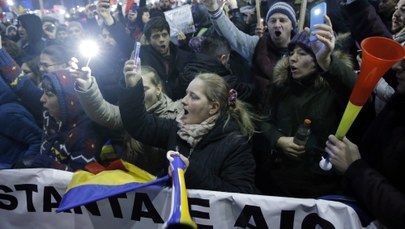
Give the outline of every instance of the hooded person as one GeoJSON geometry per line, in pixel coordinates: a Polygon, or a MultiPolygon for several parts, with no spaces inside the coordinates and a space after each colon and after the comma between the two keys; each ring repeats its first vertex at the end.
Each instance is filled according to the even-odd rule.
{"type": "Polygon", "coordinates": [[[19,23],[18,32],[20,38],[17,43],[24,51],[26,55],[29,59],[35,56],[40,56],[41,52],[45,46],[45,42],[42,38],[43,34],[42,24],[41,20],[37,15],[31,14],[23,14],[17,18],[19,23]]]}
{"type": "Polygon", "coordinates": [[[35,166],[56,168],[66,170],[74,171],[78,169],[83,169],[89,163],[97,161],[102,147],[106,140],[103,136],[102,128],[92,122],[85,113],[74,91],[74,84],[75,80],[67,70],[62,70],[45,74],[42,83],[43,94],[40,100],[45,108],[44,115],[44,134],[41,146],[41,160],[36,160],[39,164],[35,166]],[[47,124],[56,124],[56,127],[47,124]]]}
{"type": "Polygon", "coordinates": [[[325,16],[326,24],[316,32],[318,41],[313,43],[309,41],[309,35],[307,31],[303,31],[295,36],[288,45],[288,56],[282,58],[275,67],[273,77],[266,102],[265,110],[269,120],[260,123],[262,134],[255,139],[255,151],[258,169],[256,174],[257,185],[265,194],[303,198],[315,198],[323,195],[339,193],[339,183],[340,175],[333,170],[323,171],[319,166],[319,161],[327,154],[322,150],[329,134],[336,131],[357,76],[353,69],[349,55],[335,50],[335,38],[329,18],[325,16]],[[311,133],[305,145],[300,145],[294,142],[294,136],[299,126],[303,123],[305,118],[311,120],[311,133]]]}
{"type": "Polygon", "coordinates": [[[17,97],[7,84],[0,77],[0,124],[2,128],[0,128],[0,169],[3,169],[17,167],[26,163],[33,157],[39,154],[41,141],[42,131],[36,124],[35,120],[31,114],[26,108],[19,103],[17,97]]]}
{"type": "Polygon", "coordinates": [[[267,93],[267,89],[272,79],[273,68],[277,62],[282,56],[287,54],[287,46],[291,39],[295,34],[297,30],[297,23],[295,11],[292,6],[284,2],[276,2],[270,7],[266,15],[266,20],[268,31],[263,36],[251,35],[242,32],[234,25],[224,13],[222,9],[215,0],[207,0],[203,3],[208,7],[211,20],[218,33],[226,38],[230,44],[231,48],[235,50],[251,64],[252,68],[252,74],[256,83],[258,100],[254,104],[260,112],[261,110],[267,93]]]}
{"type": "Polygon", "coordinates": [[[72,171],[79,169],[83,169],[88,163],[96,161],[103,145],[107,140],[103,129],[88,118],[79,102],[74,90],[74,84],[75,80],[71,75],[70,70],[58,70],[45,73],[41,84],[42,90],[36,86],[33,82],[21,69],[11,57],[4,48],[0,48],[0,75],[12,90],[17,94],[24,104],[30,104],[30,110],[34,110],[36,114],[44,108],[42,119],[43,133],[40,154],[31,159],[30,163],[25,163],[26,167],[43,168],[53,168],[72,171]]]}

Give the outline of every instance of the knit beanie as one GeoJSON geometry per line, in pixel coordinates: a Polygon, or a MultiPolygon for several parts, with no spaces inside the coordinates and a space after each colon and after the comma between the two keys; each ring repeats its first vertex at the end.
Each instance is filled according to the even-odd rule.
{"type": "Polygon", "coordinates": [[[313,56],[314,54],[312,50],[309,38],[309,34],[305,31],[303,31],[297,34],[293,37],[288,45],[288,51],[291,52],[295,47],[297,45],[299,46],[309,53],[311,53],[313,56]]]}
{"type": "Polygon", "coordinates": [[[290,19],[293,28],[296,28],[297,26],[296,14],[293,8],[288,3],[282,2],[276,2],[270,7],[266,15],[266,24],[272,15],[276,13],[280,13],[285,15],[290,19]]]}

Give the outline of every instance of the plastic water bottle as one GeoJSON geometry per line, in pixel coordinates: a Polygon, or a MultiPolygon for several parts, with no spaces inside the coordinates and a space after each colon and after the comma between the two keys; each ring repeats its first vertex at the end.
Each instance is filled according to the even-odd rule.
{"type": "Polygon", "coordinates": [[[310,124],[311,126],[311,120],[309,119],[305,119],[303,124],[300,125],[294,137],[293,142],[296,144],[301,145],[305,145],[311,133],[310,124]]]}

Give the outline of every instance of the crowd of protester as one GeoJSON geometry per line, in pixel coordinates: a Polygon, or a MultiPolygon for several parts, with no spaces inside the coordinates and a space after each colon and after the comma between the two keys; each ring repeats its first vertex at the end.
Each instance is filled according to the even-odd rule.
{"type": "MultiPolygon", "coordinates": [[[[390,228],[405,228],[405,173],[402,167],[405,162],[405,60],[396,63],[380,80],[346,137],[338,139],[334,135],[362,66],[360,42],[373,35],[390,38],[405,46],[405,0],[355,0],[339,1],[327,0],[328,10],[323,23],[316,26],[316,32],[298,28],[299,6],[289,1],[260,1],[262,20],[257,20],[254,4],[244,1],[193,0],[190,4],[196,32],[170,37],[171,28],[163,13],[182,5],[177,2],[162,0],[150,5],[142,2],[112,11],[110,0],[100,0],[86,7],[85,14],[63,22],[48,16],[40,17],[34,14],[17,15],[16,23],[3,23],[1,34],[0,63],[0,111],[2,127],[0,131],[0,169],[47,168],[75,171],[95,162],[106,165],[115,159],[123,159],[157,176],[167,174],[166,151],[172,150],[178,151],[188,166],[185,176],[187,188],[302,198],[317,198],[327,195],[353,197],[360,208],[390,228]],[[89,61],[79,53],[81,41],[91,38],[99,43],[99,53],[89,61]],[[311,119],[311,133],[305,145],[294,143],[294,136],[304,119],[311,119]],[[318,164],[322,157],[329,157],[334,168],[324,171],[318,164]],[[134,57],[134,42],[141,42],[139,60],[134,57]],[[309,40],[310,32],[318,39],[314,43],[309,40]]],[[[319,2],[308,3],[308,8],[319,2]]]]}

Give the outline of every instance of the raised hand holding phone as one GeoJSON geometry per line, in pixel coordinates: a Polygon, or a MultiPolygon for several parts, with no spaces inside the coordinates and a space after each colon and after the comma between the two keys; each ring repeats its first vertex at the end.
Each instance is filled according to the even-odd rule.
{"type": "Polygon", "coordinates": [[[92,80],[91,73],[91,69],[87,66],[83,67],[80,69],[78,65],[79,61],[74,57],[72,57],[69,62],[69,70],[71,74],[76,80],[76,84],[79,89],[84,90],[88,90],[93,82],[92,80]]]}
{"type": "Polygon", "coordinates": [[[331,56],[333,51],[335,47],[336,38],[335,38],[331,22],[329,16],[324,16],[325,21],[323,24],[319,24],[315,25],[316,30],[312,34],[317,38],[316,42],[311,42],[311,46],[316,58],[317,63],[321,67],[323,71],[327,71],[329,67],[331,60],[331,56]]]}
{"type": "Polygon", "coordinates": [[[135,66],[134,70],[135,72],[137,71],[137,67],[139,62],[140,48],[141,50],[141,43],[139,42],[135,42],[134,50],[135,54],[134,56],[135,66]]]}
{"type": "Polygon", "coordinates": [[[317,40],[316,36],[313,35],[312,32],[317,30],[318,29],[314,28],[314,25],[319,24],[325,24],[324,17],[326,15],[327,7],[327,3],[326,5],[325,1],[314,6],[310,11],[310,32],[311,32],[309,40],[312,42],[316,41],[317,40]]]}
{"type": "Polygon", "coordinates": [[[131,54],[131,59],[125,62],[124,69],[123,73],[124,73],[126,85],[127,88],[132,87],[134,87],[141,78],[142,78],[141,73],[141,62],[140,58],[137,58],[137,63],[135,63],[135,53],[133,52],[132,56],[131,54]]]}

